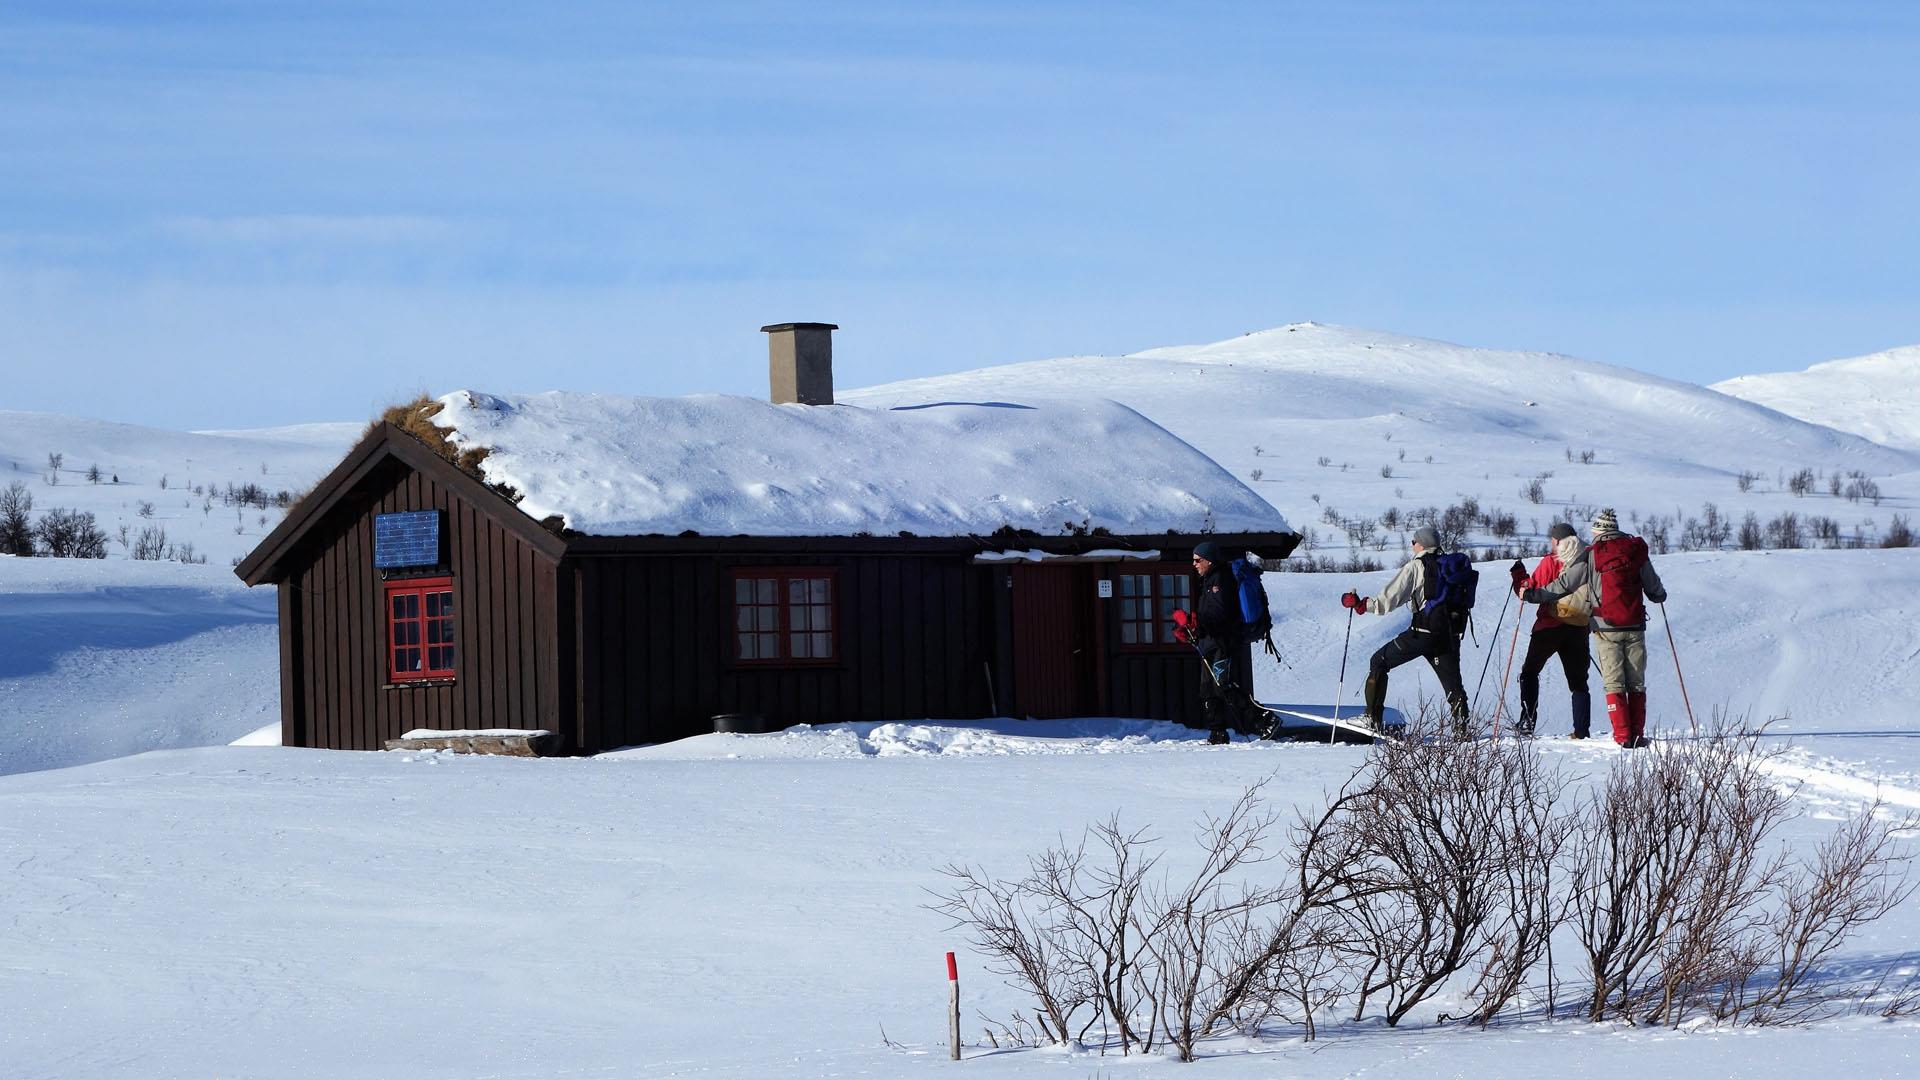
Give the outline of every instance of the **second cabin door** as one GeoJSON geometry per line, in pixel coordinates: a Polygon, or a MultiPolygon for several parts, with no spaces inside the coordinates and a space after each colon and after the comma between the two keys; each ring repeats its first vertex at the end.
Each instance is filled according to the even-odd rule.
{"type": "Polygon", "coordinates": [[[1088,565],[1017,565],[1011,568],[1014,714],[1044,719],[1092,715],[1097,711],[1098,663],[1093,603],[1094,575],[1088,565]]]}

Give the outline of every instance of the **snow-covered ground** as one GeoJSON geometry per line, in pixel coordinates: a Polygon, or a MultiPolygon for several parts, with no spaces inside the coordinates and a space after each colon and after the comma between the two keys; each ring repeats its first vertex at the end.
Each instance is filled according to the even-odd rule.
{"type": "MultiPolygon", "coordinates": [[[[1523,1017],[1482,1032],[1433,1023],[1443,998],[1395,1029],[1333,1018],[1311,1045],[1288,1030],[1205,1045],[1195,1066],[981,1046],[979,1013],[1002,1017],[1022,1004],[924,904],[954,860],[1013,873],[1027,855],[1113,811],[1166,837],[1176,867],[1195,820],[1263,777],[1282,806],[1315,802],[1366,759],[1365,747],[1246,743],[1217,748],[1173,725],[1109,720],[825,725],[764,736],[715,735],[573,761],[307,751],[271,746],[278,691],[273,595],[241,588],[225,564],[259,538],[254,524],[199,565],[0,559],[0,1068],[2,1077],[904,1077],[957,1068],[944,1059],[945,951],[961,952],[969,1073],[997,1076],[1587,1076],[1906,1075],[1920,1049],[1920,1023],[1848,1019],[1799,1030],[1649,1031],[1523,1017]]],[[[1920,459],[1695,388],[1558,357],[1484,352],[1307,325],[1198,349],[1028,365],[842,395],[868,405],[1089,392],[1117,398],[1226,464],[1299,524],[1330,504],[1354,514],[1475,498],[1548,521],[1577,501],[1666,514],[1710,498],[1730,513],[1909,513],[1920,459]],[[1777,474],[1802,466],[1869,471],[1886,491],[1881,508],[1771,490],[1777,474]],[[1548,501],[1536,509],[1508,490],[1546,468],[1548,501]],[[1765,477],[1743,498],[1732,479],[1744,467],[1765,477]]],[[[1920,808],[1920,550],[1677,553],[1659,559],[1693,709],[1772,719],[1777,774],[1804,811],[1784,837],[1804,849],[1867,799],[1920,808]]],[[[0,413],[0,485],[15,461],[41,508],[130,495],[68,478],[96,454],[157,502],[158,475],[191,455],[193,481],[305,485],[331,466],[359,428],[171,437],[101,425],[124,443],[68,441],[60,484],[46,485],[44,454],[88,423],[0,413]]],[[[1332,700],[1349,627],[1338,593],[1379,589],[1382,574],[1268,576],[1283,664],[1261,661],[1256,686],[1267,700],[1332,700]]],[[[1490,576],[1462,667],[1486,710],[1498,694],[1517,622],[1490,576]]],[[[1861,934],[1841,960],[1850,970],[1920,969],[1920,903],[1861,934]]],[[[1580,778],[1598,776],[1616,753],[1604,740],[1568,742],[1561,675],[1544,675],[1541,752],[1580,778]]],[[[1650,634],[1653,734],[1672,738],[1688,726],[1666,635],[1650,634]]],[[[1405,624],[1399,615],[1353,622],[1344,701],[1355,702],[1366,655],[1405,624]]],[[[1437,691],[1431,675],[1408,666],[1393,679],[1392,700],[1406,708],[1437,691]]]]}
{"type": "MultiPolygon", "coordinates": [[[[10,731],[0,783],[1,1044],[10,1077],[204,1077],[912,1076],[943,1067],[944,951],[962,952],[970,1044],[982,1042],[976,1010],[1000,1017],[1020,1004],[924,906],[937,866],[956,859],[1012,870],[1026,854],[1112,810],[1176,840],[1248,782],[1271,775],[1282,804],[1314,801],[1364,759],[1365,748],[1245,743],[1215,749],[1184,728],[1130,721],[837,724],[765,736],[716,735],[586,760],[516,760],[241,747],[169,749],[60,769],[116,751],[238,739],[271,715],[276,691],[270,606],[203,567],[0,560],[0,712],[10,731]]],[[[1920,807],[1919,550],[1676,555],[1661,561],[1694,708],[1790,718],[1775,729],[1806,814],[1788,833],[1805,844],[1871,795],[1920,807]]],[[[1281,1030],[1263,1041],[1223,1040],[1195,1067],[970,1046],[971,1070],[993,1075],[1356,1075],[1568,1074],[1742,1075],[1759,1065],[1894,1075],[1920,1046],[1920,1025],[1846,1020],[1803,1031],[1635,1032],[1571,1021],[1520,1021],[1483,1033],[1432,1025],[1442,1001],[1400,1030],[1338,1022],[1314,1045],[1281,1030]]],[[[1257,673],[1263,697],[1331,698],[1345,624],[1337,591],[1376,588],[1385,575],[1269,577],[1286,663],[1257,673]]],[[[1920,905],[1912,905],[1858,940],[1846,960],[1865,966],[1915,963],[1920,905]]],[[[1515,617],[1488,606],[1466,667],[1471,681],[1491,656],[1483,705],[1496,693],[1515,617]]],[[[1664,638],[1654,635],[1654,732],[1677,735],[1686,724],[1664,638]]],[[[1539,748],[1580,776],[1595,775],[1614,752],[1604,743],[1543,739],[1539,748]]],[[[1403,620],[1363,619],[1352,637],[1356,663],[1403,620]]],[[[1545,676],[1543,732],[1566,731],[1558,673],[1545,676]]],[[[1402,705],[1435,688],[1409,668],[1393,684],[1402,705]]]]}

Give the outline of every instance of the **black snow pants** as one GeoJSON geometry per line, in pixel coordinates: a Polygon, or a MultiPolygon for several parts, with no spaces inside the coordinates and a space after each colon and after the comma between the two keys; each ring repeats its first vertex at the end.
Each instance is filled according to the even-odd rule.
{"type": "Polygon", "coordinates": [[[1587,628],[1563,624],[1534,630],[1519,677],[1520,707],[1519,729],[1526,732],[1532,732],[1537,724],[1540,676],[1550,658],[1557,655],[1560,659],[1572,702],[1572,725],[1574,733],[1583,737],[1589,734],[1589,701],[1588,670],[1590,662],[1589,635],[1587,628]]]}
{"type": "Polygon", "coordinates": [[[1457,733],[1462,734],[1469,719],[1469,707],[1460,672],[1459,643],[1457,638],[1445,632],[1428,632],[1409,628],[1372,654],[1365,689],[1367,714],[1376,724],[1384,716],[1389,671],[1414,660],[1424,658],[1430,663],[1440,681],[1457,733]]]}
{"type": "Polygon", "coordinates": [[[1203,716],[1210,731],[1222,732],[1230,728],[1244,735],[1264,735],[1268,726],[1264,709],[1255,703],[1241,676],[1236,658],[1237,650],[1210,638],[1201,638],[1199,645],[1203,666],[1201,682],[1201,699],[1203,716]]]}

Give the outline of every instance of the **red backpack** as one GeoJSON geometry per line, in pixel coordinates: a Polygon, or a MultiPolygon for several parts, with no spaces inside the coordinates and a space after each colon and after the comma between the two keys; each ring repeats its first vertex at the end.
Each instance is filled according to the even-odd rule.
{"type": "Polygon", "coordinates": [[[1643,539],[1636,536],[1621,536],[1592,544],[1590,557],[1593,572],[1600,577],[1602,601],[1593,614],[1612,626],[1643,626],[1647,620],[1640,569],[1648,562],[1648,549],[1643,539]]]}

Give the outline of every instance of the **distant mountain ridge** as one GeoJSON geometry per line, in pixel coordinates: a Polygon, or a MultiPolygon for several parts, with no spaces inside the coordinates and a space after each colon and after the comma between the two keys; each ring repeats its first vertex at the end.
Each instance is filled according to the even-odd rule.
{"type": "Polygon", "coordinates": [[[1816,364],[1801,372],[1741,376],[1714,384],[1710,389],[1755,402],[1799,418],[1857,434],[1891,446],[1920,451],[1920,344],[1816,364]]]}
{"type": "Polygon", "coordinates": [[[845,391],[839,400],[877,408],[923,400],[1017,400],[1024,394],[1107,396],[1129,405],[1220,461],[1297,521],[1313,521],[1316,503],[1350,515],[1449,503],[1464,496],[1506,507],[1540,525],[1607,506],[1682,517],[1713,501],[1723,514],[1750,507],[1764,517],[1784,509],[1861,519],[1862,506],[1810,502],[1787,495],[1785,479],[1804,468],[1823,476],[1857,471],[1876,477],[1920,474],[1920,454],[1805,421],[1715,390],[1625,368],[1553,354],[1482,349],[1361,329],[1302,322],[1205,345],[1156,348],[1122,356],[1082,356],[1022,363],[845,391]],[[1522,493],[1538,478],[1540,502],[1522,493]]]}

